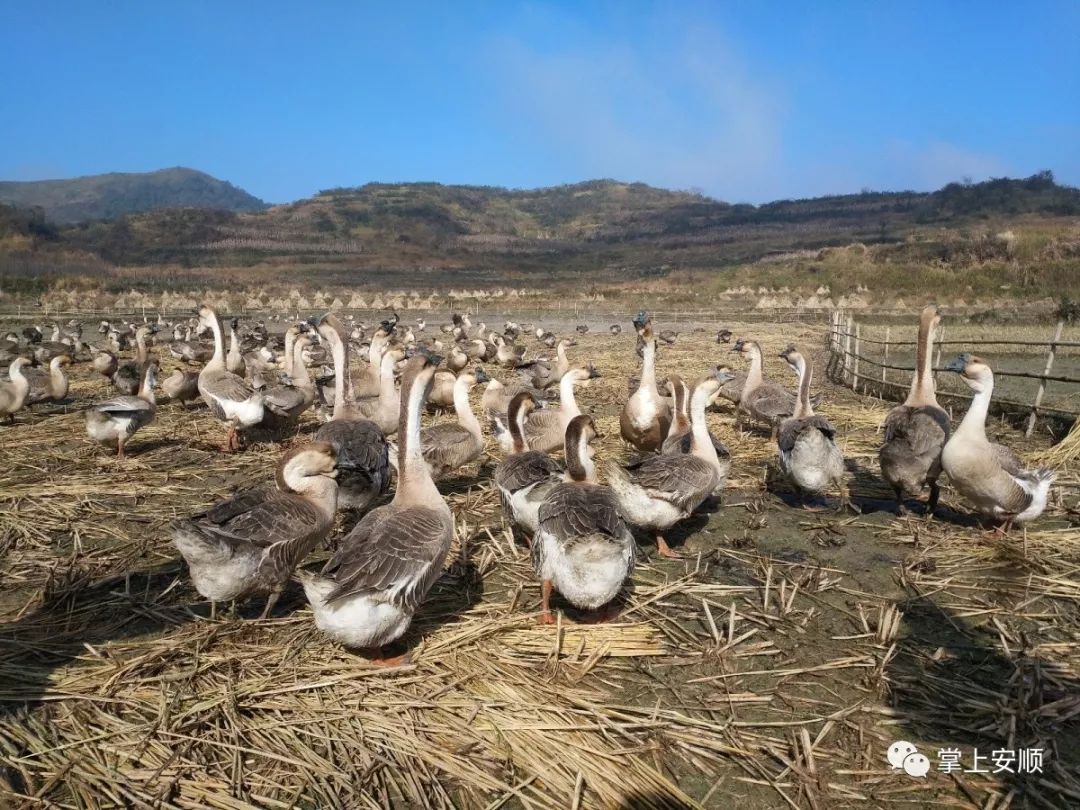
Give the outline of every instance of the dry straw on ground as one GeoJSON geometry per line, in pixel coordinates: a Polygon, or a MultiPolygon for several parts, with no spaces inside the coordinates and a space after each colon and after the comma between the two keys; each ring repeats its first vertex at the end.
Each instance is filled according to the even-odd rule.
{"type": "MultiPolygon", "coordinates": [[[[961,504],[947,489],[941,520],[885,512],[889,494],[875,477],[878,426],[889,406],[825,384],[822,411],[838,425],[861,515],[803,511],[771,470],[774,448],[765,434],[737,429],[729,410],[710,415],[711,428],[733,449],[734,466],[728,495],[672,535],[686,559],[660,562],[647,549],[614,623],[596,625],[567,610],[553,629],[534,624],[540,593],[523,548],[514,545],[499,516],[488,462],[445,487],[459,527],[448,568],[406,639],[414,663],[382,669],[321,639],[298,589],[290,591],[274,619],[256,621],[257,604],[211,622],[167,540],[167,522],[251,483],[268,480],[280,447],[267,443],[230,457],[215,451],[222,431],[203,411],[163,405],[158,423],[138,434],[124,463],[85,443],[78,408],[106,391],[84,365],[75,371],[74,408],[41,408],[0,431],[0,541],[5,621],[0,635],[0,751],[5,806],[182,808],[393,807],[541,808],[660,807],[1067,807],[1079,803],[1080,533],[1076,528],[1079,478],[1070,458],[1046,519],[1003,540],[966,521],[961,504]],[[894,739],[909,739],[932,756],[938,747],[1044,747],[1047,751],[1043,774],[939,774],[920,781],[890,771],[883,754],[894,739]]],[[[589,334],[570,354],[595,363],[604,375],[578,398],[605,434],[599,459],[622,457],[616,418],[635,364],[632,337],[589,334]]],[[[791,340],[818,349],[822,330],[797,324],[774,330],[716,323],[712,332],[685,334],[660,353],[659,368],[695,377],[731,357],[712,341],[716,326],[727,325],[778,350],[791,340]]],[[[995,424],[1003,439],[1029,453],[1045,452],[1045,442],[1023,445],[1018,434],[995,424]]],[[[304,440],[314,425],[310,418],[287,443],[304,440]]],[[[769,358],[770,373],[787,374],[769,358]]]]}

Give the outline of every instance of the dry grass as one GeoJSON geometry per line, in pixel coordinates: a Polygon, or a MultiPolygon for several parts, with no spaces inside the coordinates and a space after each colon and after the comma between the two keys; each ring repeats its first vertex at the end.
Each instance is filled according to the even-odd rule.
{"type": "MultiPolygon", "coordinates": [[[[223,433],[204,411],[163,405],[158,422],[131,442],[132,459],[120,464],[85,442],[78,412],[21,415],[16,427],[0,427],[0,541],[5,625],[0,632],[0,756],[5,806],[222,808],[355,807],[577,808],[608,807],[1066,807],[1079,800],[1080,560],[1075,462],[1060,469],[1060,487],[1046,519],[1002,541],[948,510],[935,522],[881,511],[888,494],[873,474],[884,404],[827,386],[821,410],[839,426],[862,516],[807,512],[783,502],[791,496],[768,470],[775,451],[767,435],[737,430],[729,412],[709,416],[736,459],[724,507],[692,519],[673,537],[686,559],[660,562],[647,550],[613,624],[592,625],[566,610],[554,629],[535,625],[540,592],[524,552],[503,527],[487,465],[444,486],[459,528],[447,570],[405,640],[415,662],[393,669],[378,668],[319,637],[298,589],[268,622],[250,618],[260,605],[211,621],[168,542],[166,523],[254,481],[268,480],[281,447],[267,442],[233,457],[215,452],[223,433]],[[932,753],[938,747],[1047,747],[1046,773],[1025,778],[980,773],[912,779],[889,771],[884,749],[901,737],[932,753]]],[[[616,420],[635,361],[632,338],[589,334],[570,355],[594,361],[604,375],[578,397],[605,435],[598,460],[622,457],[616,420]]],[[[728,358],[712,333],[687,333],[659,354],[660,369],[695,377],[728,358]]],[[[822,329],[797,324],[747,333],[777,350],[792,339],[817,349],[822,329]]],[[[106,392],[85,365],[76,369],[73,396],[79,406],[106,392]]],[[[312,418],[286,442],[304,441],[312,418]]],[[[1020,434],[1002,430],[1002,438],[1016,446],[1020,434]]],[[[1022,449],[1046,452],[1044,440],[1022,449]]],[[[945,506],[961,507],[946,490],[945,506]]]]}

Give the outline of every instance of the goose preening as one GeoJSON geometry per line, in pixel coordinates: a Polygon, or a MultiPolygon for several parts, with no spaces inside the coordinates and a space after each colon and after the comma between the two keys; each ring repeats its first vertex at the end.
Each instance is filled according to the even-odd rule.
{"type": "Polygon", "coordinates": [[[835,441],[835,428],[823,417],[814,413],[809,396],[813,370],[793,345],[779,354],[798,375],[798,400],[794,414],[781,423],[778,436],[779,460],[781,469],[801,495],[823,493],[834,487],[840,492],[840,509],[849,504],[844,482],[845,465],[842,453],[835,441]]]}
{"type": "Polygon", "coordinates": [[[125,458],[125,444],[138,430],[154,421],[156,414],[156,398],[153,390],[156,380],[156,363],[148,363],[143,374],[143,378],[137,395],[121,395],[97,404],[87,409],[85,413],[87,435],[93,440],[101,444],[116,445],[118,458],[125,458]]]}
{"type": "Polygon", "coordinates": [[[879,461],[883,478],[894,490],[899,511],[904,512],[904,496],[918,497],[924,487],[930,490],[926,510],[928,515],[932,515],[938,503],[940,490],[937,480],[941,471],[941,453],[951,434],[949,416],[937,403],[932,367],[933,332],[939,320],[936,306],[928,306],[922,312],[918,335],[916,366],[911,387],[904,403],[891,409],[884,422],[884,443],[879,451],[879,461]]]}
{"type": "Polygon", "coordinates": [[[453,395],[456,421],[432,425],[422,430],[420,436],[422,453],[432,479],[437,481],[477,459],[482,454],[484,443],[481,426],[470,405],[469,393],[476,384],[486,382],[490,379],[481,367],[477,367],[472,371],[465,371],[459,374],[454,384],[453,395]]]}
{"type": "Polygon", "coordinates": [[[705,405],[720,387],[720,379],[714,376],[706,378],[695,387],[691,400],[691,445],[689,454],[665,454],[649,456],[629,468],[611,462],[607,467],[608,480],[618,499],[624,514],[631,523],[654,532],[658,553],[663,557],[678,558],[677,554],[670,549],[663,535],[674,524],[687,517],[708,497],[716,491],[722,465],[710,438],[705,418],[705,405]]]}
{"type": "Polygon", "coordinates": [[[539,509],[550,489],[561,481],[560,471],[555,461],[546,453],[527,449],[524,431],[527,418],[537,407],[537,400],[531,393],[524,391],[517,394],[510,402],[507,414],[508,426],[512,442],[512,450],[496,467],[493,478],[495,486],[499,493],[504,515],[513,528],[522,531],[530,546],[537,531],[539,509]]]}
{"type": "Polygon", "coordinates": [[[611,603],[634,570],[636,549],[632,535],[622,517],[619,503],[612,489],[597,484],[590,443],[597,435],[592,419],[586,415],[579,415],[570,421],[565,436],[566,480],[551,487],[538,510],[538,526],[531,548],[532,563],[542,585],[542,603],[539,623],[554,624],[550,606],[551,591],[556,590],[578,609],[595,610],[611,603]]]}
{"type": "Polygon", "coordinates": [[[37,404],[42,402],[63,400],[67,395],[69,388],[69,381],[63,370],[62,366],[71,364],[71,358],[65,355],[57,355],[50,360],[48,370],[36,369],[30,369],[24,373],[30,386],[26,401],[27,405],[37,404]]]}
{"type": "Polygon", "coordinates": [[[1044,511],[1055,474],[1048,468],[1025,469],[1015,453],[1002,445],[990,442],[986,436],[985,425],[994,386],[993,371],[983,360],[965,352],[950,361],[945,368],[958,374],[975,393],[967,412],[944,446],[941,456],[941,464],[950,481],[960,494],[972,504],[982,517],[1002,522],[1000,529],[1004,534],[1015,523],[1023,524],[1036,518],[1044,511]]]}
{"type": "Polygon", "coordinates": [[[196,400],[200,396],[198,387],[199,373],[178,369],[171,375],[160,382],[161,389],[171,401],[179,402],[186,410],[189,402],[196,400]]]}
{"type": "Polygon", "coordinates": [[[286,452],[276,466],[275,487],[249,490],[217,504],[200,514],[176,521],[172,526],[173,542],[186,561],[196,590],[216,607],[217,602],[237,599],[259,593],[270,594],[261,617],[268,616],[296,566],[326,537],[333,526],[337,493],[335,452],[331,444],[314,442],[286,452]]]}
{"type": "Polygon", "coordinates": [[[217,315],[210,307],[204,305],[198,311],[199,322],[211,328],[214,338],[214,353],[198,376],[198,390],[214,417],[229,425],[229,432],[223,449],[230,452],[240,448],[239,432],[262,423],[265,412],[263,393],[258,392],[242,378],[226,370],[224,346],[221,325],[217,315]]]}
{"type": "Polygon", "coordinates": [[[351,387],[349,380],[348,344],[344,334],[344,327],[335,316],[325,316],[317,329],[330,347],[338,383],[335,388],[332,419],[319,428],[315,439],[331,444],[336,452],[338,472],[338,507],[346,509],[366,509],[374,499],[384,494],[389,488],[390,476],[388,446],[382,431],[370,420],[362,416],[345,394],[351,387]]]}
{"type": "MultiPolygon", "coordinates": [[[[575,386],[588,380],[599,378],[600,374],[592,365],[573,368],[567,371],[560,381],[560,401],[557,408],[547,408],[536,410],[530,413],[525,423],[525,439],[529,449],[544,452],[553,452],[562,448],[566,429],[572,419],[581,414],[574,392],[575,386]]],[[[497,437],[504,452],[512,452],[512,440],[508,432],[503,431],[497,437]]]]}
{"type": "Polygon", "coordinates": [[[26,366],[30,365],[31,361],[24,357],[17,357],[10,363],[8,371],[9,381],[0,381],[0,414],[7,415],[9,423],[15,423],[15,414],[24,407],[29,391],[30,385],[22,370],[26,366]]]}
{"type": "Polygon", "coordinates": [[[402,383],[396,491],[392,503],[373,509],[344,537],[337,552],[319,574],[303,571],[297,572],[314,612],[316,626],[332,638],[349,647],[376,651],[400,637],[407,630],[417,609],[439,577],[454,534],[453,515],[432,480],[421,449],[421,412],[439,358],[417,354],[407,364],[402,383]]]}
{"type": "Polygon", "coordinates": [[[644,342],[643,364],[640,383],[625,405],[620,416],[620,432],[623,439],[639,451],[648,452],[659,451],[668,432],[671,421],[671,410],[667,400],[660,395],[655,376],[656,339],[653,334],[651,320],[640,313],[634,323],[644,342]]]}
{"type": "Polygon", "coordinates": [[[757,342],[739,339],[731,351],[749,360],[750,366],[738,405],[738,411],[770,426],[772,430],[772,437],[775,441],[780,422],[795,413],[796,397],[792,392],[778,384],[764,381],[761,348],[757,342]]]}

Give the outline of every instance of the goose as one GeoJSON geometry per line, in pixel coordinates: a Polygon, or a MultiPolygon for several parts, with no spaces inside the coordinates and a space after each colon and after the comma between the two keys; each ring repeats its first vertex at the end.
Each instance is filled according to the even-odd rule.
{"type": "Polygon", "coordinates": [[[168,377],[161,381],[160,386],[170,401],[177,401],[187,410],[188,403],[199,398],[199,390],[198,385],[199,373],[177,369],[168,377]]]}
{"type": "MultiPolygon", "coordinates": [[[[525,423],[525,439],[529,449],[548,453],[560,450],[563,446],[566,428],[570,421],[582,413],[575,400],[574,389],[575,385],[602,376],[593,366],[581,366],[569,369],[560,381],[560,402],[558,408],[549,408],[531,412],[525,423]]],[[[507,431],[498,436],[499,444],[505,452],[512,452],[512,439],[507,431]]]]}
{"type": "Polygon", "coordinates": [[[418,607],[440,576],[455,531],[452,513],[432,480],[421,449],[420,426],[423,406],[439,357],[418,354],[409,360],[403,375],[398,448],[398,483],[392,503],[370,510],[341,542],[339,549],[319,574],[300,570],[297,574],[313,610],[316,627],[338,642],[349,647],[367,650],[380,663],[389,664],[397,661],[381,657],[381,648],[402,636],[408,628],[418,607]]]}
{"type": "Polygon", "coordinates": [[[941,458],[942,467],[953,485],[962,496],[972,503],[978,513],[988,519],[1000,521],[999,531],[1006,534],[1014,523],[1022,524],[1035,519],[1044,512],[1050,487],[1056,476],[1049,468],[1025,469],[1015,453],[1002,445],[990,442],[986,436],[985,425],[994,385],[993,372],[986,362],[968,353],[963,353],[949,362],[945,369],[960,374],[962,379],[975,393],[967,412],[944,446],[941,458]]]}
{"type": "Polygon", "coordinates": [[[67,396],[69,388],[69,381],[62,368],[65,364],[70,366],[71,360],[67,355],[57,355],[50,360],[48,371],[37,369],[32,369],[24,373],[30,386],[26,401],[28,405],[36,404],[41,402],[62,400],[67,396]]]}
{"type": "Polygon", "coordinates": [[[669,345],[673,345],[678,338],[679,332],[670,329],[668,330],[662,330],[658,335],[659,340],[669,345]]]}
{"type": "Polygon", "coordinates": [[[274,431],[284,430],[292,426],[304,411],[311,407],[314,402],[316,394],[315,386],[302,359],[302,353],[312,339],[306,334],[301,334],[293,343],[294,360],[291,365],[293,372],[286,382],[265,388],[260,392],[263,398],[264,414],[259,426],[274,431]]]}
{"type": "Polygon", "coordinates": [[[385,435],[389,436],[396,432],[399,419],[395,416],[400,413],[400,395],[395,386],[394,367],[403,354],[398,350],[389,350],[381,355],[380,368],[380,390],[377,398],[357,399],[355,405],[360,414],[374,422],[385,435]]]}
{"type": "Polygon", "coordinates": [[[614,336],[620,335],[622,331],[621,325],[617,324],[612,324],[609,328],[610,334],[614,336]]]}
{"type": "Polygon", "coordinates": [[[931,364],[934,330],[939,321],[937,307],[929,306],[922,311],[918,335],[916,367],[910,390],[904,403],[891,409],[884,422],[884,442],[879,451],[879,461],[883,478],[895,491],[898,511],[904,513],[904,496],[917,497],[925,485],[930,490],[926,508],[927,515],[932,515],[938,503],[940,490],[937,480],[941,471],[941,452],[951,433],[949,417],[937,402],[931,364]]]}
{"type": "Polygon", "coordinates": [[[93,440],[101,444],[116,445],[118,458],[125,458],[125,445],[138,430],[154,421],[156,414],[156,400],[154,392],[157,368],[156,363],[151,362],[146,365],[142,382],[137,395],[120,395],[88,408],[85,413],[87,435],[93,440]]]}
{"type": "Polygon", "coordinates": [[[730,342],[733,332],[729,329],[723,328],[718,331],[716,340],[717,344],[725,344],[730,342]]]}
{"type": "Polygon", "coordinates": [[[431,391],[426,404],[427,411],[444,411],[452,409],[454,405],[453,393],[456,376],[452,371],[441,369],[435,372],[431,391]]]}
{"type": "Polygon", "coordinates": [[[762,353],[759,344],[754,341],[738,339],[731,351],[749,359],[750,366],[738,405],[738,413],[744,413],[770,426],[772,430],[772,437],[775,441],[780,422],[784,419],[793,415],[797,404],[795,395],[781,385],[764,381],[762,370],[762,353]]]}
{"type": "Polygon", "coordinates": [[[778,435],[779,461],[781,469],[801,495],[823,493],[834,487],[840,492],[839,508],[846,506],[848,502],[844,481],[845,468],[843,455],[835,441],[836,429],[823,417],[814,413],[809,394],[814,370],[794,346],[790,345],[780,355],[798,376],[798,399],[794,414],[781,422],[778,435]]]}
{"type": "Polygon", "coordinates": [[[145,340],[152,330],[151,326],[141,326],[136,331],[135,336],[137,351],[135,359],[120,363],[112,378],[115,387],[126,395],[136,395],[143,378],[144,370],[149,360],[149,355],[145,340]]]}
{"type": "Polygon", "coordinates": [[[105,350],[95,350],[93,356],[92,367],[95,372],[111,380],[118,368],[119,364],[116,355],[109,351],[105,350]]]}
{"type": "Polygon", "coordinates": [[[268,616],[296,566],[327,537],[334,523],[337,493],[335,452],[331,444],[314,442],[289,450],[277,464],[274,488],[259,488],[242,492],[194,516],[174,522],[171,528],[173,543],[187,562],[194,586],[201,596],[211,601],[211,616],[216,615],[216,602],[239,599],[257,593],[269,593],[261,618],[268,616]]]}
{"type": "Polygon", "coordinates": [[[480,424],[470,406],[469,392],[476,384],[486,382],[490,379],[481,367],[476,367],[474,371],[459,374],[454,385],[454,408],[457,422],[446,422],[430,426],[422,430],[420,435],[422,454],[433,480],[437,481],[477,459],[483,451],[484,442],[480,424]]]}
{"type": "Polygon", "coordinates": [[[458,346],[454,344],[450,349],[446,362],[448,368],[455,373],[459,372],[469,365],[470,359],[467,353],[458,346]]]}
{"type": "Polygon", "coordinates": [[[548,359],[540,358],[531,362],[518,365],[515,370],[528,386],[540,390],[545,389],[558,382],[561,378],[555,374],[554,365],[548,359]]]}
{"type": "Polygon", "coordinates": [[[425,318],[416,318],[416,331],[421,332],[425,332],[427,324],[425,318]]]}
{"type": "Polygon", "coordinates": [[[559,339],[550,331],[545,331],[539,336],[538,340],[547,348],[556,348],[559,339]]]}
{"type": "Polygon", "coordinates": [[[485,415],[492,424],[496,431],[505,430],[508,423],[507,417],[510,403],[514,397],[523,392],[528,392],[533,398],[538,406],[543,406],[546,396],[541,390],[522,383],[505,383],[492,377],[487,384],[481,399],[481,408],[485,415]]]}
{"type": "Polygon", "coordinates": [[[561,481],[560,472],[554,460],[546,453],[527,449],[524,432],[525,421],[538,405],[536,398],[529,392],[524,391],[515,395],[509,405],[507,416],[512,443],[512,450],[496,467],[493,478],[496,488],[499,492],[504,515],[513,528],[525,533],[526,540],[530,545],[537,531],[539,508],[549,491],[561,481]]]}
{"type": "Polygon", "coordinates": [[[244,358],[241,352],[240,343],[237,332],[239,326],[239,322],[237,318],[230,319],[230,342],[228,352],[226,356],[226,367],[229,372],[235,374],[240,377],[244,377],[246,373],[246,366],[244,358]]]}
{"type": "Polygon", "coordinates": [[[620,415],[620,432],[624,441],[643,452],[654,452],[660,449],[671,424],[671,410],[666,400],[662,398],[656,385],[655,368],[656,342],[649,316],[639,316],[635,323],[645,342],[641,380],[635,392],[629,398],[620,415]]]}
{"type": "Polygon", "coordinates": [[[531,559],[542,586],[541,624],[554,624],[550,603],[552,591],[556,590],[575,607],[586,610],[595,610],[609,604],[617,595],[633,571],[636,558],[636,548],[630,531],[623,519],[617,498],[611,489],[597,484],[590,443],[597,435],[591,416],[579,415],[570,421],[565,434],[566,480],[552,487],[538,509],[538,527],[531,548],[531,559]]]}
{"type": "Polygon", "coordinates": [[[229,432],[223,449],[230,452],[240,448],[239,432],[262,423],[265,412],[264,399],[262,393],[256,391],[242,378],[227,371],[221,325],[216,313],[210,307],[203,305],[198,311],[199,322],[211,328],[214,338],[214,353],[199,375],[197,388],[215,418],[229,425],[229,432]]]}
{"type": "Polygon", "coordinates": [[[498,364],[506,368],[513,368],[521,363],[525,352],[525,348],[506,341],[501,336],[495,335],[496,345],[495,359],[498,364]]]}
{"type": "Polygon", "coordinates": [[[366,509],[374,499],[384,494],[389,488],[390,478],[388,446],[382,431],[371,421],[363,417],[344,394],[350,387],[348,380],[350,373],[347,342],[344,338],[344,326],[334,315],[326,315],[318,326],[318,331],[330,347],[339,384],[335,387],[333,413],[330,421],[322,425],[316,433],[316,439],[331,444],[336,452],[338,471],[338,508],[359,510],[366,509]]]}
{"type": "MultiPolygon", "coordinates": [[[[685,454],[691,451],[692,442],[690,406],[692,395],[688,385],[677,375],[669,375],[668,384],[675,405],[672,423],[661,449],[664,454],[685,454]]],[[[717,460],[716,467],[717,481],[712,494],[718,497],[725,487],[731,464],[730,450],[715,436],[709,431],[709,439],[715,452],[717,460]]],[[[722,387],[731,375],[730,372],[720,369],[717,374],[717,380],[722,387]]],[[[704,422],[704,411],[698,417],[704,422]]],[[[706,399],[701,407],[708,403],[706,399]]]]}
{"type": "Polygon", "coordinates": [[[0,414],[6,414],[10,423],[15,423],[15,415],[24,405],[29,392],[30,385],[22,370],[26,366],[32,362],[24,357],[16,357],[9,365],[8,373],[9,381],[0,381],[0,414]]]}
{"type": "Polygon", "coordinates": [[[632,523],[655,533],[657,551],[662,557],[679,558],[671,549],[663,535],[674,524],[687,517],[716,490],[721,463],[711,442],[705,420],[705,405],[722,383],[714,376],[705,379],[695,387],[691,402],[691,448],[688,454],[665,454],[649,456],[627,469],[613,462],[607,465],[608,480],[619,501],[624,515],[632,523]]]}
{"type": "Polygon", "coordinates": [[[185,330],[185,337],[181,340],[176,340],[168,345],[168,350],[173,357],[185,363],[206,363],[212,356],[212,351],[193,338],[193,329],[188,326],[185,330]]]}
{"type": "Polygon", "coordinates": [[[581,324],[577,326],[576,325],[575,329],[578,334],[584,335],[589,332],[589,328],[587,324],[581,324]]]}
{"type": "Polygon", "coordinates": [[[537,340],[541,340],[545,335],[551,333],[540,326],[536,326],[533,332],[537,340]]]}

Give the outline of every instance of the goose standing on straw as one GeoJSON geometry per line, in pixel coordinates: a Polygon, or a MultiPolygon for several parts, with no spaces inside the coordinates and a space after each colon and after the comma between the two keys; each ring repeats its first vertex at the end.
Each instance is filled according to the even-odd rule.
{"type": "Polygon", "coordinates": [[[441,574],[454,532],[453,515],[433,482],[421,449],[420,418],[439,358],[417,355],[410,359],[403,374],[398,451],[398,483],[393,501],[368,513],[341,542],[340,548],[319,574],[303,571],[297,572],[314,612],[316,626],[336,641],[348,647],[365,650],[371,659],[384,664],[396,664],[404,658],[386,659],[381,648],[402,636],[410,625],[416,611],[441,574]]]}
{"type": "Polygon", "coordinates": [[[954,487],[987,519],[1001,521],[999,531],[1006,534],[1013,523],[1025,523],[1035,519],[1044,511],[1055,474],[1047,468],[1025,469],[1015,453],[1002,445],[990,442],[986,436],[985,425],[994,386],[993,371],[983,360],[965,352],[949,362],[945,369],[960,374],[962,379],[975,393],[967,413],[942,450],[942,466],[954,487]]]}

